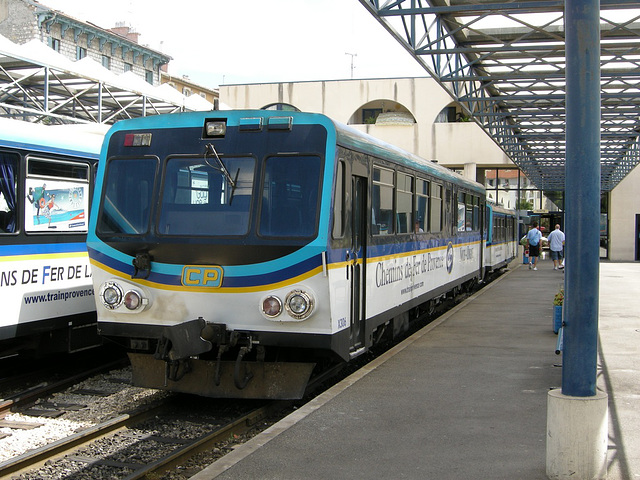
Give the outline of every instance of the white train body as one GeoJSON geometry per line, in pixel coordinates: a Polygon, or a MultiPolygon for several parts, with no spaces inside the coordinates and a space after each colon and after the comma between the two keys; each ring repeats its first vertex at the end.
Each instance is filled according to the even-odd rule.
{"type": "MultiPolygon", "coordinates": [[[[88,243],[93,272],[100,332],[129,349],[137,385],[223,397],[299,398],[316,363],[347,361],[367,351],[375,342],[404,328],[418,310],[483,279],[486,269],[505,265],[503,261],[486,267],[487,247],[484,188],[453,173],[319,115],[295,112],[233,111],[178,114],[118,122],[107,135],[102,153],[88,243]]],[[[503,260],[512,253],[504,249],[503,260]]]]}

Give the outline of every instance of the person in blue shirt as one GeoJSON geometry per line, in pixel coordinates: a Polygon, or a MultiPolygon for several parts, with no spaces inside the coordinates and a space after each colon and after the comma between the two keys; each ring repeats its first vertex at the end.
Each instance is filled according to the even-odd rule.
{"type": "Polygon", "coordinates": [[[540,254],[540,250],[542,234],[538,227],[538,223],[533,221],[532,227],[527,234],[527,240],[529,252],[530,261],[529,265],[529,269],[537,270],[537,262],[540,254]]]}

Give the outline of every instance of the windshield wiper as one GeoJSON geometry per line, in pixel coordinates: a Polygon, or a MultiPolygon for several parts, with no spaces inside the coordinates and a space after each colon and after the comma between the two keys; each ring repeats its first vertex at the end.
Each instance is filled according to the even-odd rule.
{"type": "Polygon", "coordinates": [[[206,150],[204,155],[204,159],[207,164],[212,168],[221,172],[225,177],[228,183],[231,187],[231,191],[229,195],[229,204],[230,206],[236,186],[239,170],[236,173],[236,177],[234,180],[231,176],[229,172],[221,160],[213,144],[210,143],[206,145],[206,150]],[[213,156],[217,161],[218,166],[212,165],[208,160],[208,156],[213,156]]]}

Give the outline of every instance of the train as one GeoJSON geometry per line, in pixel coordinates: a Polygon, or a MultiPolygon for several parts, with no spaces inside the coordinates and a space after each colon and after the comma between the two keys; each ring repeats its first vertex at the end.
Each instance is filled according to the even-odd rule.
{"type": "Polygon", "coordinates": [[[423,312],[483,281],[488,273],[501,269],[517,255],[516,213],[487,202],[485,187],[435,163],[420,158],[320,114],[258,110],[231,110],[172,114],[120,121],[108,131],[101,153],[87,241],[95,291],[100,335],[128,350],[135,385],[212,397],[284,399],[300,398],[313,372],[354,360],[379,343],[400,335],[423,312]]]}
{"type": "Polygon", "coordinates": [[[97,332],[97,318],[90,267],[85,243],[88,226],[88,217],[96,166],[107,126],[99,125],[66,125],[50,126],[14,119],[0,118],[0,303],[2,307],[0,318],[0,357],[27,353],[41,355],[49,353],[74,352],[100,345],[102,341],[97,332]]]}

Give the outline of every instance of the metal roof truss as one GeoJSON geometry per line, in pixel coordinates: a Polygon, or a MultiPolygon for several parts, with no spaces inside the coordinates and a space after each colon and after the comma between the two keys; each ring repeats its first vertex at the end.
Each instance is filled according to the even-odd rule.
{"type": "MultiPolygon", "coordinates": [[[[566,65],[565,58],[564,1],[540,0],[497,2],[492,0],[359,0],[377,19],[456,100],[511,158],[537,187],[546,190],[564,190],[566,65]]],[[[601,185],[604,192],[612,189],[639,163],[640,100],[640,1],[600,0],[601,60],[601,185]]]]}
{"type": "Polygon", "coordinates": [[[155,98],[130,88],[119,86],[83,76],[76,73],[32,61],[8,56],[0,55],[0,116],[25,119],[37,123],[99,123],[112,124],[119,120],[124,119],[157,114],[178,112],[184,110],[183,106],[159,98],[155,98]]]}

